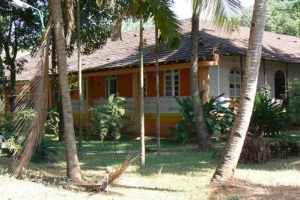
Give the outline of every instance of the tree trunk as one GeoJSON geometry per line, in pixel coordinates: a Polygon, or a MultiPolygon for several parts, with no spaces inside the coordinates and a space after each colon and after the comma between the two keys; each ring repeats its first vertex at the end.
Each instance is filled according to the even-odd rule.
{"type": "Polygon", "coordinates": [[[81,47],[80,22],[80,0],[77,0],[77,13],[76,11],[77,17],[77,41],[78,59],[78,75],[79,99],[79,142],[78,146],[79,148],[79,152],[83,151],[82,150],[82,142],[83,120],[83,104],[82,81],[82,74],[81,67],[82,69],[81,62],[81,47]]]}
{"type": "MultiPolygon", "coordinates": [[[[2,48],[0,45],[0,103],[4,103],[4,95],[3,97],[4,93],[4,66],[2,60],[2,48]]],[[[0,106],[0,113],[1,111],[1,104],[0,106]]]]}
{"type": "Polygon", "coordinates": [[[67,176],[71,179],[75,181],[82,181],[82,177],[79,164],[75,140],[72,111],[70,95],[68,80],[67,69],[66,57],[65,50],[65,43],[63,23],[61,4],[61,0],[51,0],[51,9],[53,17],[54,24],[55,30],[55,40],[57,56],[59,77],[61,94],[62,98],[63,111],[64,125],[66,148],[67,173],[67,176]]]}
{"type": "Polygon", "coordinates": [[[268,0],[255,0],[254,8],[251,26],[248,49],[247,52],[245,73],[243,83],[243,88],[240,100],[240,105],[229,140],[226,147],[224,155],[213,176],[212,181],[225,180],[230,179],[234,174],[242,149],[252,114],[255,97],[257,86],[257,82],[259,73],[259,69],[261,57],[262,44],[263,36],[265,26],[267,11],[267,6],[268,0]]]}
{"type": "Polygon", "coordinates": [[[192,36],[191,63],[191,67],[190,71],[191,75],[191,86],[192,100],[195,120],[196,124],[197,138],[199,149],[207,150],[211,150],[212,145],[209,139],[209,134],[204,116],[202,105],[202,102],[200,98],[199,91],[198,69],[198,49],[199,27],[199,15],[194,13],[193,12],[192,21],[192,36]]]}
{"type": "Polygon", "coordinates": [[[53,93],[52,94],[53,104],[54,108],[58,111],[59,117],[58,130],[59,128],[58,137],[58,141],[62,142],[63,140],[64,142],[63,117],[63,111],[60,91],[59,90],[59,84],[58,80],[56,56],[55,43],[55,36],[54,38],[55,32],[53,27],[52,30],[52,31],[51,58],[52,83],[52,89],[53,93]]]}
{"type": "Polygon", "coordinates": [[[143,24],[143,16],[144,15],[140,14],[140,131],[141,149],[141,166],[144,166],[145,164],[145,136],[144,117],[144,71],[143,53],[143,45],[144,41],[143,40],[143,33],[144,29],[143,24]]]}
{"type": "Polygon", "coordinates": [[[10,112],[12,113],[14,109],[15,104],[16,92],[16,66],[14,62],[10,59],[9,63],[10,69],[10,99],[9,97],[10,112]]]}
{"type": "Polygon", "coordinates": [[[156,121],[157,139],[157,155],[161,154],[160,153],[160,116],[159,99],[159,70],[158,53],[158,29],[156,23],[155,25],[155,56],[156,74],[156,121]]]}

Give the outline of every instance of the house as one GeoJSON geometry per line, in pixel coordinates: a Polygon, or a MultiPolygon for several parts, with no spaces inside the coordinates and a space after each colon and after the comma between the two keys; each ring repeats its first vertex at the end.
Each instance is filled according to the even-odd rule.
{"type": "MultiPolygon", "coordinates": [[[[108,41],[104,47],[90,55],[82,56],[82,62],[84,85],[84,127],[88,127],[88,108],[102,105],[110,94],[116,93],[127,98],[126,106],[127,111],[137,116],[139,99],[139,53],[138,49],[139,43],[138,31],[123,33],[123,41],[108,41]]],[[[239,31],[233,31],[229,34],[217,31],[215,27],[206,22],[201,22],[199,34],[199,87],[205,91],[204,101],[208,101],[209,97],[224,93],[226,97],[239,97],[241,92],[241,83],[245,66],[245,58],[248,42],[249,28],[240,27],[239,31]]],[[[172,51],[168,50],[164,44],[159,48],[160,90],[161,134],[166,137],[171,135],[169,128],[174,126],[181,118],[174,96],[182,98],[190,96],[190,69],[191,25],[190,20],[182,20],[182,45],[179,49],[172,51]]],[[[265,32],[263,44],[263,50],[259,78],[258,87],[267,84],[271,86],[271,96],[278,99],[283,94],[289,82],[296,78],[300,77],[300,38],[272,33],[265,32]]],[[[145,51],[145,86],[144,90],[145,96],[145,129],[147,135],[155,135],[155,75],[154,28],[147,28],[144,33],[145,51]]],[[[18,80],[26,80],[33,74],[35,59],[31,58],[25,66],[25,71],[18,76],[18,80]]],[[[78,92],[72,90],[71,94],[75,125],[78,124],[78,92]]],[[[68,59],[69,73],[77,75],[77,56],[74,55],[68,59]]],[[[137,125],[131,125],[130,131],[137,133],[137,125]]],[[[49,97],[49,106],[53,106],[53,100],[49,97]]]]}

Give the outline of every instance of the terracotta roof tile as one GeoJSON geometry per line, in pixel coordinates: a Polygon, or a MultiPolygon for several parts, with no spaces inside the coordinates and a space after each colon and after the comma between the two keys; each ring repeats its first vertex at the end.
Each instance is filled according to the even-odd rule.
{"type": "MultiPolygon", "coordinates": [[[[109,40],[103,48],[96,51],[92,54],[82,56],[82,65],[83,71],[96,70],[121,67],[137,66],[139,62],[139,53],[138,49],[139,43],[139,31],[132,31],[130,32],[123,33],[123,41],[113,41],[109,40]]],[[[231,35],[219,31],[213,26],[205,21],[200,24],[200,42],[199,57],[201,58],[208,54],[211,54],[213,50],[225,54],[237,54],[245,55],[247,50],[249,33],[249,28],[244,27],[240,27],[238,31],[232,31],[231,35]]],[[[300,63],[300,38],[268,32],[265,32],[263,43],[263,52],[262,57],[266,59],[294,63],[300,63]]],[[[182,45],[179,49],[170,51],[163,44],[159,51],[159,62],[163,63],[170,62],[185,62],[190,59],[191,37],[190,31],[191,29],[191,25],[190,20],[183,20],[181,21],[183,33],[182,40],[182,45]]],[[[154,47],[154,27],[144,29],[144,36],[146,43],[144,56],[145,64],[151,65],[155,62],[155,58],[151,51],[154,47]]],[[[37,59],[27,56],[25,57],[29,62],[24,66],[25,70],[21,74],[17,76],[17,80],[25,80],[30,78],[33,74],[35,64],[37,59]]],[[[77,55],[75,52],[68,60],[68,68],[69,72],[77,71],[77,55]]]]}

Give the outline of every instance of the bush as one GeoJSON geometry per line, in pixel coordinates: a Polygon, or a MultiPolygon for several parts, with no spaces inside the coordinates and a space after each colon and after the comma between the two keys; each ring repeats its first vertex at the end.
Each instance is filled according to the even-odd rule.
{"type": "Polygon", "coordinates": [[[292,140],[289,136],[285,134],[281,134],[281,135],[274,138],[255,138],[247,137],[244,144],[240,159],[242,162],[251,163],[264,163],[272,159],[285,159],[294,156],[298,156],[300,149],[299,145],[296,141],[292,140]]]}
{"type": "MultiPolygon", "coordinates": [[[[0,134],[2,138],[0,142],[0,149],[1,151],[7,153],[10,157],[10,155],[18,153],[22,151],[22,146],[24,142],[25,138],[24,135],[19,135],[19,133],[15,132],[12,121],[12,117],[11,114],[7,114],[4,118],[1,119],[0,126],[0,134]]],[[[27,109],[22,112],[20,116],[20,120],[18,125],[24,127],[24,130],[31,125],[31,121],[37,116],[36,112],[32,109],[27,109]]]]}
{"type": "Polygon", "coordinates": [[[106,104],[101,107],[97,108],[93,108],[89,109],[90,115],[91,129],[94,134],[98,134],[99,135],[101,140],[104,140],[105,138],[110,139],[119,139],[120,137],[120,130],[124,125],[127,120],[126,119],[125,114],[125,110],[123,106],[125,102],[125,98],[117,96],[113,94],[108,99],[106,104]]]}
{"type": "Polygon", "coordinates": [[[270,93],[268,87],[259,90],[256,95],[255,100],[252,116],[248,131],[250,132],[253,137],[272,136],[279,134],[280,134],[280,132],[284,130],[284,125],[287,119],[287,114],[285,106],[276,102],[273,101],[270,95],[270,93]]]}
{"type": "Polygon", "coordinates": [[[289,117],[292,123],[296,122],[298,117],[299,115],[300,117],[300,80],[296,79],[293,82],[289,83],[288,88],[287,94],[288,98],[288,109],[289,117]]]}
{"type": "Polygon", "coordinates": [[[57,160],[57,151],[50,140],[44,135],[43,136],[41,140],[41,141],[37,147],[34,154],[32,158],[32,161],[37,163],[44,162],[52,162],[57,160]]]}
{"type": "MultiPolygon", "coordinates": [[[[226,132],[231,128],[234,120],[235,115],[230,108],[225,107],[224,104],[226,104],[229,102],[226,100],[221,100],[221,97],[225,94],[222,94],[216,97],[212,97],[207,103],[203,104],[203,110],[209,132],[211,136],[226,132]]],[[[180,107],[180,113],[183,115],[183,119],[177,123],[175,127],[171,128],[171,131],[175,133],[175,141],[185,141],[189,138],[192,138],[196,136],[196,125],[194,117],[192,100],[189,98],[185,98],[181,100],[175,96],[177,102],[180,107]]]]}
{"type": "Polygon", "coordinates": [[[45,132],[50,134],[54,134],[54,135],[58,136],[59,132],[59,124],[60,120],[59,118],[59,114],[55,109],[49,108],[48,110],[47,117],[45,125],[45,132]]]}
{"type": "Polygon", "coordinates": [[[245,140],[242,152],[241,153],[240,160],[241,162],[250,163],[264,163],[272,159],[272,155],[270,145],[271,145],[269,141],[267,139],[263,138],[253,138],[247,137],[245,140]]]}

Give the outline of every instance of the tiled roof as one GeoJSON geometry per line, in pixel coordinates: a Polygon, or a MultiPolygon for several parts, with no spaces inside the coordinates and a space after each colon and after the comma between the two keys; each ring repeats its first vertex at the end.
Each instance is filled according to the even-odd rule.
{"type": "MultiPolygon", "coordinates": [[[[105,46],[101,49],[96,51],[90,55],[82,55],[82,67],[83,71],[97,70],[101,70],[110,68],[127,67],[137,66],[139,62],[139,53],[138,49],[139,43],[139,31],[133,31],[124,33],[123,32],[122,41],[113,41],[109,40],[105,46]]],[[[238,31],[232,31],[230,35],[219,31],[209,23],[205,22],[201,22],[200,27],[201,31],[199,31],[200,36],[199,43],[199,55],[200,59],[205,57],[205,55],[210,54],[215,51],[225,54],[232,54],[245,55],[247,50],[249,33],[249,28],[244,27],[240,27],[238,31]]],[[[277,34],[269,32],[265,32],[263,43],[263,52],[262,57],[266,59],[292,63],[300,63],[300,38],[284,35],[277,34]]],[[[186,62],[190,59],[191,37],[191,24],[190,20],[182,20],[181,22],[183,31],[182,44],[180,48],[176,50],[170,51],[163,45],[159,51],[159,62],[163,63],[178,62],[186,62]]],[[[154,27],[144,29],[144,37],[146,44],[144,56],[145,64],[150,65],[156,61],[153,53],[154,45],[154,27]]],[[[24,66],[25,70],[21,74],[17,76],[17,80],[24,80],[28,79],[32,76],[36,62],[36,58],[27,57],[28,63],[24,66]]],[[[68,60],[68,68],[69,72],[77,71],[77,55],[75,52],[68,60]]]]}

